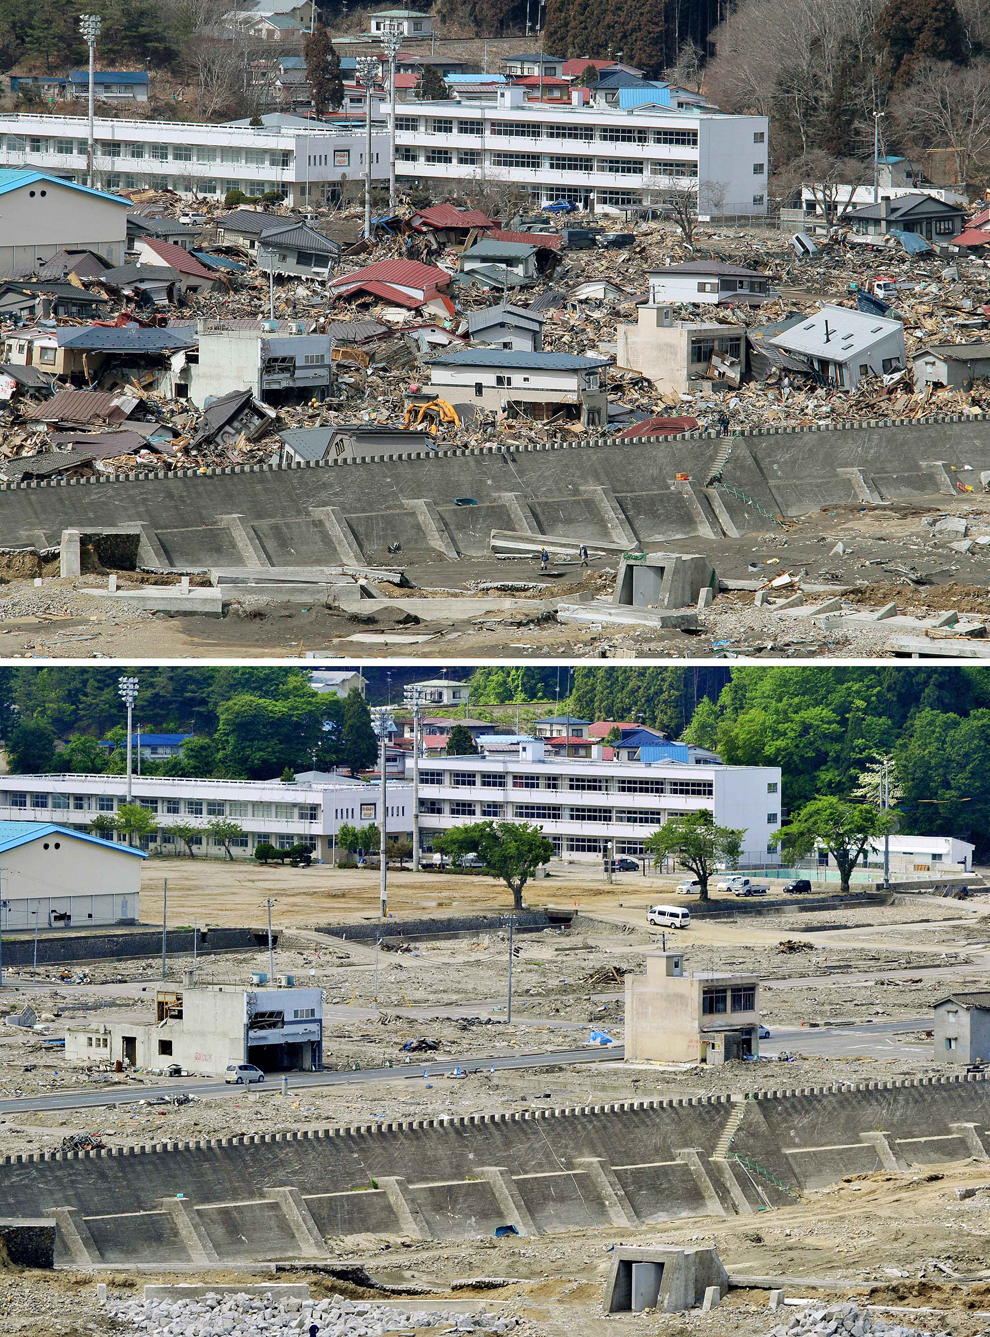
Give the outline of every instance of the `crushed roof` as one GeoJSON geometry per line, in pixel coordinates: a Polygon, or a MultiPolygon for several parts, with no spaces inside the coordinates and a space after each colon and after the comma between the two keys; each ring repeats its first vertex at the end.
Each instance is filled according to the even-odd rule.
{"type": "Polygon", "coordinates": [[[25,409],[22,415],[27,419],[73,422],[81,423],[102,420],[119,423],[125,419],[138,401],[132,397],[108,392],[68,389],[60,391],[45,403],[25,409]]]}
{"type": "Polygon", "coordinates": [[[175,244],[156,237],[146,237],[141,239],[142,243],[179,274],[195,278],[213,279],[214,275],[207,267],[181,247],[175,244]]]}
{"type": "Polygon", "coordinates": [[[410,224],[414,226],[420,219],[429,226],[442,229],[457,228],[484,228],[489,229],[495,226],[493,220],[479,210],[461,210],[450,204],[445,203],[419,210],[409,218],[410,224]]]}
{"type": "Polygon", "coordinates": [[[194,346],[199,342],[195,325],[161,328],[144,328],[136,326],[113,327],[97,326],[76,328],[72,327],[60,327],[57,332],[60,347],[91,351],[116,352],[144,352],[157,353],[194,346]]]}
{"type": "Polygon", "coordinates": [[[369,281],[387,284],[397,284],[427,291],[446,287],[452,278],[447,272],[439,268],[408,260],[384,260],[346,275],[342,275],[332,280],[328,287],[339,290],[366,285],[369,281]]]}
{"type": "Polygon", "coordinates": [[[625,428],[617,434],[618,439],[635,439],[641,437],[663,435],[679,435],[697,430],[699,426],[698,420],[692,415],[672,417],[655,417],[646,419],[625,428]]]}

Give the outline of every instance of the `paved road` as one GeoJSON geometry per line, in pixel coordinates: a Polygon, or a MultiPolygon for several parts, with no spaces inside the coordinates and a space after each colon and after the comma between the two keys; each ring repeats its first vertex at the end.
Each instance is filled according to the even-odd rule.
{"type": "Polygon", "coordinates": [[[760,1054],[767,1057],[775,1057],[782,1052],[829,1057],[881,1056],[886,1057],[933,1058],[932,1040],[917,1040],[917,1032],[932,1028],[931,1017],[905,1020],[841,1026],[788,1028],[776,1026],[770,1027],[771,1038],[760,1042],[760,1054]]]}
{"type": "MultiPolygon", "coordinates": [[[[430,1061],[430,1055],[415,1055],[409,1065],[347,1072],[290,1073],[290,1091],[314,1087],[346,1086],[401,1079],[423,1079],[424,1072],[438,1078],[460,1067],[468,1072],[531,1069],[553,1066],[568,1066],[579,1063],[622,1060],[624,1052],[623,1046],[613,1045],[606,1048],[588,1047],[566,1050],[493,1056],[478,1056],[430,1061]]],[[[215,1097],[243,1094],[246,1088],[215,1081],[192,1082],[176,1079],[151,1085],[130,1084],[125,1088],[115,1087],[105,1090],[74,1091],[0,1101],[0,1114],[15,1114],[33,1111],[85,1108],[130,1104],[143,1100],[180,1094],[215,1097]]],[[[278,1078],[274,1077],[263,1085],[250,1088],[256,1092],[278,1093],[280,1086],[278,1078]]]]}

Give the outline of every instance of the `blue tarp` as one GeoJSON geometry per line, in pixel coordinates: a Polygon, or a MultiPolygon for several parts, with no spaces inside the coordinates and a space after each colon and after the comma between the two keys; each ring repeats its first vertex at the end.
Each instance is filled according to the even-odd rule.
{"type": "Polygon", "coordinates": [[[891,229],[889,234],[898,238],[906,252],[913,255],[931,253],[933,249],[931,245],[918,234],[895,229],[891,229]]]}

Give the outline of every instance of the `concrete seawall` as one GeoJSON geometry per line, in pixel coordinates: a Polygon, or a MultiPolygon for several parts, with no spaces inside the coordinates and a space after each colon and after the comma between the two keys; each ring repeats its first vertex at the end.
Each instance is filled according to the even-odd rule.
{"type": "Polygon", "coordinates": [[[758,1093],[753,1096],[617,1104],[361,1126],[194,1142],[172,1142],[104,1151],[9,1157],[0,1162],[0,1216],[54,1216],[58,1224],[57,1258],[64,1264],[187,1263],[328,1256],[327,1238],[366,1232],[427,1239],[490,1235],[499,1225],[512,1225],[522,1236],[607,1224],[634,1227],[693,1215],[746,1213],[795,1201],[800,1192],[851,1174],[987,1156],[990,1085],[982,1073],[928,1079],[758,1093]]]}
{"type": "MultiPolygon", "coordinates": [[[[157,957],[161,955],[162,939],[161,928],[110,933],[39,935],[37,946],[38,965],[133,959],[148,956],[157,957]]],[[[196,932],[196,951],[201,955],[229,952],[267,950],[267,931],[244,928],[214,927],[196,932]]],[[[31,966],[36,956],[33,934],[3,934],[3,964],[12,967],[31,966]]],[[[192,929],[176,928],[167,931],[167,953],[192,954],[194,935],[192,929]]],[[[273,945],[277,945],[279,934],[273,931],[273,945]]]]}
{"type": "Polygon", "coordinates": [[[957,479],[979,485],[979,471],[990,468],[990,431],[981,420],[943,415],[931,419],[856,423],[821,429],[745,432],[726,440],[707,433],[625,442],[598,435],[571,442],[508,449],[452,450],[401,458],[391,456],[289,467],[240,466],[196,472],[138,474],[114,479],[72,479],[0,486],[0,530],[7,545],[57,546],[66,527],[88,532],[122,526],[140,531],[139,561],[148,567],[201,569],[249,565],[298,566],[359,562],[399,539],[404,552],[483,554],[493,528],[631,545],[636,541],[655,546],[675,538],[732,536],[771,527],[774,514],[797,515],[827,504],[915,498],[955,492],[957,479]],[[707,486],[731,447],[717,486],[707,486]]]}

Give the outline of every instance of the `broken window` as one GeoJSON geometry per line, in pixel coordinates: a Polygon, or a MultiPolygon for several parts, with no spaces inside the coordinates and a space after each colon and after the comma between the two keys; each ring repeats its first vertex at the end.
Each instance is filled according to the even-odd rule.
{"type": "Polygon", "coordinates": [[[265,360],[262,369],[262,374],[266,376],[293,376],[295,372],[295,358],[290,356],[272,356],[265,360]]]}
{"type": "Polygon", "coordinates": [[[156,1022],[161,1023],[168,1020],[183,1019],[183,993],[163,991],[156,994],[156,1022]]]}
{"type": "Polygon", "coordinates": [[[281,1029],[285,1025],[284,1011],[259,1011],[249,1017],[249,1029],[253,1031],[281,1029]]]}

